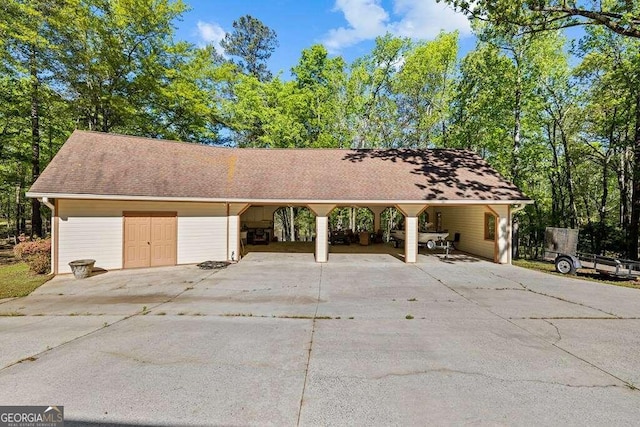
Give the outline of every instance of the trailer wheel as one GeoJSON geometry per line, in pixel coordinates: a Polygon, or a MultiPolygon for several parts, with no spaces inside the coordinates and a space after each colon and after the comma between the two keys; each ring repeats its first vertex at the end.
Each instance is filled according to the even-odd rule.
{"type": "Polygon", "coordinates": [[[555,267],[556,271],[562,274],[576,274],[576,268],[571,258],[564,256],[560,256],[555,261],[555,267]]]}
{"type": "Polygon", "coordinates": [[[428,240],[426,244],[426,247],[430,250],[431,250],[435,249],[436,245],[436,243],[432,240],[428,240]]]}
{"type": "Polygon", "coordinates": [[[401,241],[400,241],[396,239],[394,239],[394,246],[395,248],[399,248],[401,245],[401,241]]]}

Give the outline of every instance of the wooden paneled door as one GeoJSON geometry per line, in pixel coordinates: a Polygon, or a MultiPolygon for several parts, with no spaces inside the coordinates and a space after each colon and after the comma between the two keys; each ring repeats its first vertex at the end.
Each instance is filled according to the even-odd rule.
{"type": "Polygon", "coordinates": [[[151,218],[151,224],[150,228],[151,232],[151,251],[150,266],[156,266],[176,265],[176,259],[177,234],[176,225],[176,216],[158,215],[154,214],[151,218]]]}
{"type": "Polygon", "coordinates": [[[177,216],[175,212],[124,212],[124,233],[123,266],[128,268],[175,265],[177,261],[177,216]]]}

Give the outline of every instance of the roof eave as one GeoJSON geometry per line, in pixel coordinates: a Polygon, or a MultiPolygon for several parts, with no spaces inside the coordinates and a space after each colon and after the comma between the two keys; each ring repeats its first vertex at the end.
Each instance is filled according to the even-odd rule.
{"type": "Polygon", "coordinates": [[[462,199],[440,200],[387,200],[343,199],[339,200],[333,199],[329,200],[309,199],[276,199],[222,198],[176,197],[125,195],[86,194],[58,193],[27,192],[26,196],[30,198],[70,199],[81,200],[109,200],[132,201],[154,201],[216,203],[241,203],[291,205],[322,204],[355,205],[378,205],[413,204],[441,205],[518,205],[535,203],[529,199],[462,199]]]}

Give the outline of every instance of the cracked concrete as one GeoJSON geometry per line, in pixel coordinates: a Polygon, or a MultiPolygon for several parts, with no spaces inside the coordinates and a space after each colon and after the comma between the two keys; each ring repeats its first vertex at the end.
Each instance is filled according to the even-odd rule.
{"type": "Polygon", "coordinates": [[[314,264],[312,254],[253,254],[238,264],[216,272],[198,270],[194,266],[111,272],[80,281],[61,276],[44,285],[30,297],[2,302],[0,311],[22,316],[0,318],[0,391],[0,404],[62,403],[71,426],[79,422],[172,425],[414,425],[437,424],[635,424],[640,417],[640,340],[640,292],[488,263],[462,255],[448,260],[422,254],[414,267],[387,255],[332,254],[328,265],[314,264]]]}

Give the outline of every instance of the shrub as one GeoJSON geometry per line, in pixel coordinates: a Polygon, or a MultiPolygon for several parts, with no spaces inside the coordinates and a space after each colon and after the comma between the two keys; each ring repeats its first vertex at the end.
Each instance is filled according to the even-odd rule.
{"type": "Polygon", "coordinates": [[[38,274],[48,273],[50,269],[50,265],[51,243],[50,239],[38,239],[34,240],[25,240],[15,246],[14,247],[14,253],[17,258],[27,263],[32,271],[38,274]]]}

